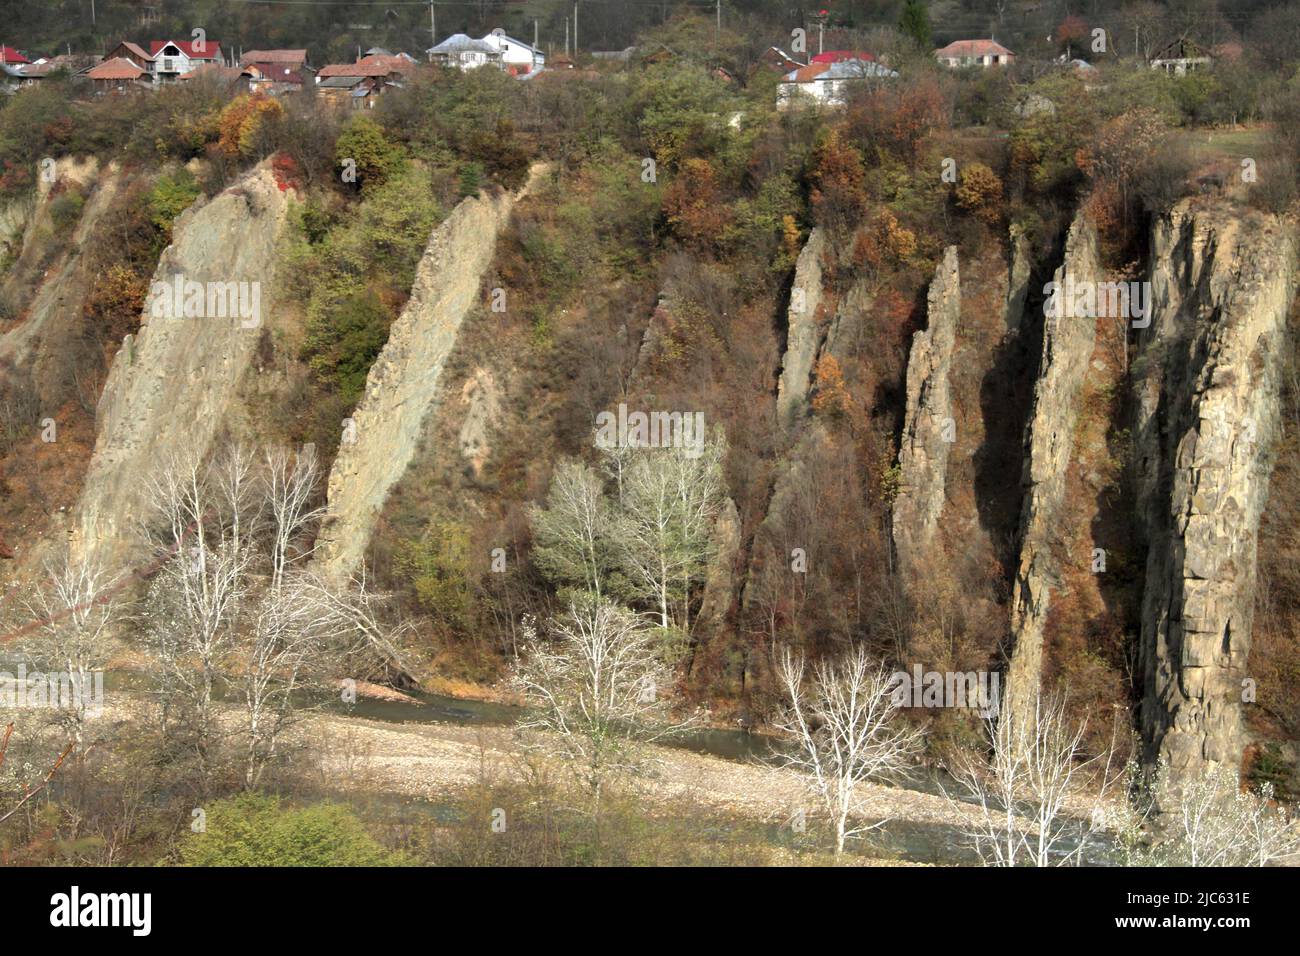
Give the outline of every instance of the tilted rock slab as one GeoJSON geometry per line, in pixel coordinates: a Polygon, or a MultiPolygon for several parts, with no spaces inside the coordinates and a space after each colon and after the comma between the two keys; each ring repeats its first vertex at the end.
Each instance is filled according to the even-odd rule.
{"type": "MultiPolygon", "coordinates": [[[[263,330],[239,317],[152,317],[147,304],[139,332],[126,337],[115,357],[99,403],[96,444],[74,520],[73,550],[116,570],[136,548],[140,525],[151,517],[148,483],[175,458],[207,455],[232,414],[242,380],[263,330]]],[[[286,222],[289,195],[280,189],[266,162],[221,194],[184,212],[174,223],[173,242],[160,257],[153,281],[171,283],[177,273],[188,281],[223,283],[260,282],[262,325],[270,305],[267,295],[273,287],[276,247],[286,222]]]]}
{"type": "MultiPolygon", "coordinates": [[[[1025,440],[1024,493],[1019,529],[1021,556],[1013,584],[1011,629],[1012,647],[1005,692],[1007,712],[1014,719],[1027,719],[1033,715],[1041,680],[1044,632],[1052,589],[1056,586],[1058,568],[1063,557],[1081,561],[1081,556],[1060,556],[1055,530],[1060,517],[1079,410],[1079,399],[1090,365],[1095,340],[1096,317],[1064,315],[1045,314],[1041,358],[1025,440]]],[[[1095,226],[1082,211],[1076,217],[1068,233],[1061,266],[1052,279],[1062,287],[1069,279],[1076,284],[1104,281],[1095,226]]]]}
{"type": "MultiPolygon", "coordinates": [[[[388,341],[369,371],[365,393],[352,416],[354,441],[343,443],[333,464],[328,483],[328,512],[317,546],[317,567],[323,574],[338,581],[349,577],[361,566],[377,517],[391,491],[414,457],[428,417],[440,402],[442,373],[462,325],[476,305],[482,279],[494,260],[498,236],[508,223],[515,203],[528,189],[517,195],[484,193],[462,201],[434,231],[419,264],[410,299],[390,331],[388,341]]],[[[546,171],[539,163],[530,174],[530,186],[546,171]]]]}
{"type": "Polygon", "coordinates": [[[803,417],[807,410],[814,365],[820,346],[820,331],[817,314],[822,294],[822,274],[821,259],[824,248],[824,234],[818,226],[812,230],[797,260],[787,317],[787,341],[778,386],[777,409],[778,421],[782,429],[789,430],[803,417]]]}
{"type": "MultiPolygon", "coordinates": [[[[68,364],[66,352],[81,337],[84,301],[95,279],[85,254],[88,238],[110,209],[124,181],[117,163],[111,163],[101,173],[93,161],[79,164],[61,159],[55,166],[57,180],[93,187],[68,243],[68,252],[46,271],[30,302],[23,322],[0,338],[0,376],[11,367],[30,374],[33,386],[42,403],[42,414],[53,414],[66,398],[71,383],[63,381],[62,371],[68,364]]],[[[49,187],[43,182],[42,203],[48,206],[49,187]]],[[[5,292],[12,295],[15,291],[6,281],[5,292]]]]}
{"type": "Polygon", "coordinates": [[[1255,590],[1257,534],[1272,467],[1271,447],[1279,429],[1281,375],[1287,359],[1286,322],[1296,287],[1296,238],[1292,228],[1273,217],[1222,207],[1199,208],[1189,199],[1154,224],[1152,247],[1152,324],[1143,347],[1144,373],[1137,378],[1138,402],[1135,442],[1138,464],[1138,500],[1148,542],[1140,651],[1145,690],[1140,720],[1148,762],[1163,761],[1175,789],[1223,764],[1238,770],[1245,744],[1242,722],[1243,686],[1251,643],[1255,590]]]}
{"type": "Polygon", "coordinates": [[[927,295],[927,328],[913,335],[906,375],[906,411],[899,453],[900,487],[892,508],[891,529],[895,551],[904,574],[921,562],[932,543],[945,500],[945,483],[951,440],[946,440],[945,431],[953,427],[949,374],[960,316],[961,300],[957,246],[948,246],[937,268],[927,295]]]}

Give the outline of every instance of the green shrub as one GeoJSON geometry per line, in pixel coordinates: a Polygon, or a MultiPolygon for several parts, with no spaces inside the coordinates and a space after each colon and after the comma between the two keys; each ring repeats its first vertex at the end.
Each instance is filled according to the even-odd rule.
{"type": "Polygon", "coordinates": [[[185,866],[390,866],[404,862],[401,856],[385,849],[367,833],[361,821],[347,808],[339,804],[325,803],[298,808],[286,807],[275,797],[246,794],[215,802],[206,808],[205,832],[187,834],[180,847],[180,861],[185,866]]]}
{"type": "Polygon", "coordinates": [[[50,205],[50,214],[56,233],[62,233],[74,227],[81,217],[85,202],[85,197],[79,192],[73,189],[60,194],[50,205]]]}

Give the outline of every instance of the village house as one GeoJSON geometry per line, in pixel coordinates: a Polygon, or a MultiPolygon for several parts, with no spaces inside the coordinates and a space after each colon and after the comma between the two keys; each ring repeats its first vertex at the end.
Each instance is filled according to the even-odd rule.
{"type": "Polygon", "coordinates": [[[270,50],[252,50],[241,53],[239,63],[248,79],[250,89],[256,92],[263,92],[275,95],[286,92],[298,92],[315,84],[316,71],[308,63],[308,53],[306,49],[274,49],[270,50]]]}
{"type": "Polygon", "coordinates": [[[96,95],[142,91],[150,89],[153,82],[148,72],[133,61],[123,58],[112,58],[82,72],[80,76],[90,81],[96,95]]]}
{"type": "Polygon", "coordinates": [[[502,29],[498,28],[482,38],[482,41],[498,49],[501,54],[501,66],[512,75],[524,75],[535,71],[545,66],[546,60],[545,54],[533,46],[506,35],[502,29]]]}
{"type": "Polygon", "coordinates": [[[29,59],[10,46],[0,45],[0,64],[15,67],[20,67],[30,63],[29,59]]]}
{"type": "Polygon", "coordinates": [[[941,64],[954,69],[975,66],[984,68],[1009,65],[1015,60],[1015,54],[992,39],[977,39],[973,40],[957,40],[933,52],[941,64]]]}
{"type": "Polygon", "coordinates": [[[23,72],[17,67],[6,64],[0,64],[0,90],[6,93],[16,93],[21,86],[25,85],[23,72]]]}
{"type": "Polygon", "coordinates": [[[778,87],[777,108],[784,109],[813,104],[832,106],[843,105],[851,88],[867,79],[897,77],[898,73],[876,62],[858,59],[847,59],[832,63],[813,63],[785,75],[778,87]]]}
{"type": "Polygon", "coordinates": [[[429,61],[440,65],[464,70],[475,69],[485,66],[493,66],[502,67],[503,55],[502,48],[482,40],[475,39],[459,32],[450,36],[426,51],[429,61]]]}
{"type": "Polygon", "coordinates": [[[1150,59],[1151,69],[1161,69],[1173,75],[1183,75],[1188,72],[1197,70],[1210,64],[1212,60],[1208,52],[1193,41],[1181,37],[1160,50],[1150,59]]]}
{"type": "Polygon", "coordinates": [[[311,75],[305,71],[300,71],[287,64],[262,62],[248,64],[243,67],[242,74],[250,92],[267,94],[274,96],[286,93],[299,92],[314,85],[314,78],[308,79],[311,75]]]}
{"type": "Polygon", "coordinates": [[[186,41],[156,40],[150,42],[150,55],[153,65],[151,72],[156,82],[167,82],[178,78],[205,64],[222,64],[220,44],[215,41],[186,41]]]}
{"type": "Polygon", "coordinates": [[[21,68],[25,86],[35,86],[53,74],[61,72],[75,75],[102,62],[102,58],[98,55],[80,54],[60,54],[50,58],[41,58],[21,68]]]}
{"type": "Polygon", "coordinates": [[[277,50],[251,50],[241,54],[240,63],[250,91],[276,95],[289,92],[298,92],[314,86],[316,72],[307,64],[307,49],[281,49],[277,50]]]}
{"type": "Polygon", "coordinates": [[[417,65],[413,59],[404,54],[372,53],[351,64],[335,64],[322,67],[315,77],[315,90],[325,101],[338,108],[364,109],[373,107],[375,98],[389,89],[402,87],[407,75],[413,73],[417,65]]]}

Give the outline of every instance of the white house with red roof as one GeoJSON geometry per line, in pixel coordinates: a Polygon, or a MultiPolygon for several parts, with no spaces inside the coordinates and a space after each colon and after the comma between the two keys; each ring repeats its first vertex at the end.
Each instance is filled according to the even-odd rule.
{"type": "Polygon", "coordinates": [[[207,64],[223,64],[220,43],[211,40],[198,39],[189,41],[157,40],[150,41],[149,54],[152,60],[152,73],[157,81],[167,81],[191,72],[199,66],[207,64]]]}
{"type": "Polygon", "coordinates": [[[1014,61],[1016,54],[991,39],[975,39],[971,40],[958,40],[934,51],[935,57],[943,64],[953,69],[977,66],[983,68],[1008,65],[1014,61]]]}
{"type": "Polygon", "coordinates": [[[804,104],[818,104],[830,106],[844,105],[852,89],[868,80],[896,78],[899,74],[875,61],[849,58],[830,62],[815,62],[786,74],[778,86],[777,108],[785,109],[804,104]]]}
{"type": "Polygon", "coordinates": [[[10,46],[4,45],[0,45],[0,64],[12,66],[21,66],[30,63],[29,59],[10,46]]]}

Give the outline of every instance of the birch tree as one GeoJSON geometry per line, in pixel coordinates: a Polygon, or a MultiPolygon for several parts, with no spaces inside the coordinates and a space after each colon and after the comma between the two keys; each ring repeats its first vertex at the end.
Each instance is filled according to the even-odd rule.
{"type": "Polygon", "coordinates": [[[75,559],[66,554],[60,560],[46,565],[44,580],[36,586],[26,602],[26,613],[36,626],[33,638],[25,642],[25,650],[47,670],[54,666],[68,674],[72,687],[71,700],[59,708],[59,716],[78,752],[82,750],[94,675],[106,667],[113,648],[111,629],[121,609],[116,578],[88,559],[75,559]]]}
{"type": "Polygon", "coordinates": [[[847,839],[879,826],[883,820],[867,826],[852,822],[864,813],[856,785],[875,778],[887,778],[903,773],[920,746],[921,730],[899,720],[892,673],[859,647],[838,661],[819,661],[809,675],[805,659],[786,648],[778,659],[777,676],[789,704],[773,723],[776,728],[794,740],[794,751],[785,755],[784,763],[804,775],[808,790],[829,817],[835,831],[835,854],[843,853],[847,839]]]}
{"type": "Polygon", "coordinates": [[[683,626],[689,629],[689,603],[692,584],[702,578],[711,548],[711,530],[721,504],[723,487],[722,460],[726,445],[717,434],[696,457],[681,449],[645,449],[625,473],[622,507],[612,529],[619,564],[638,593],[656,608],[661,629],[674,626],[674,604],[683,607],[683,626]]]}
{"type": "Polygon", "coordinates": [[[605,782],[613,775],[635,772],[643,765],[641,745],[681,732],[694,723],[694,715],[678,719],[663,694],[672,681],[672,672],[655,651],[654,634],[634,613],[607,601],[572,604],[566,616],[553,626],[553,640],[540,639],[530,621],[525,624],[524,652],[514,668],[514,681],[535,708],[519,725],[520,729],[537,729],[549,732],[553,751],[565,759],[598,805],[605,782]]]}
{"type": "Polygon", "coordinates": [[[1032,719],[1018,719],[1006,709],[984,719],[986,755],[964,755],[949,768],[960,789],[953,797],[965,807],[972,804],[979,810],[967,834],[985,866],[1079,866],[1089,848],[1096,845],[1101,834],[1098,824],[1107,818],[1107,804],[1123,775],[1123,768],[1115,766],[1113,743],[1105,752],[1088,756],[1083,746],[1087,722],[1073,723],[1067,715],[1065,698],[1039,693],[1035,698],[1032,719]]]}
{"type": "Polygon", "coordinates": [[[603,482],[595,470],[577,461],[566,461],[557,467],[552,477],[545,508],[532,508],[529,513],[535,537],[534,560],[548,577],[565,584],[580,584],[598,600],[602,598],[610,561],[609,529],[613,520],[613,512],[605,497],[603,482]]]}

